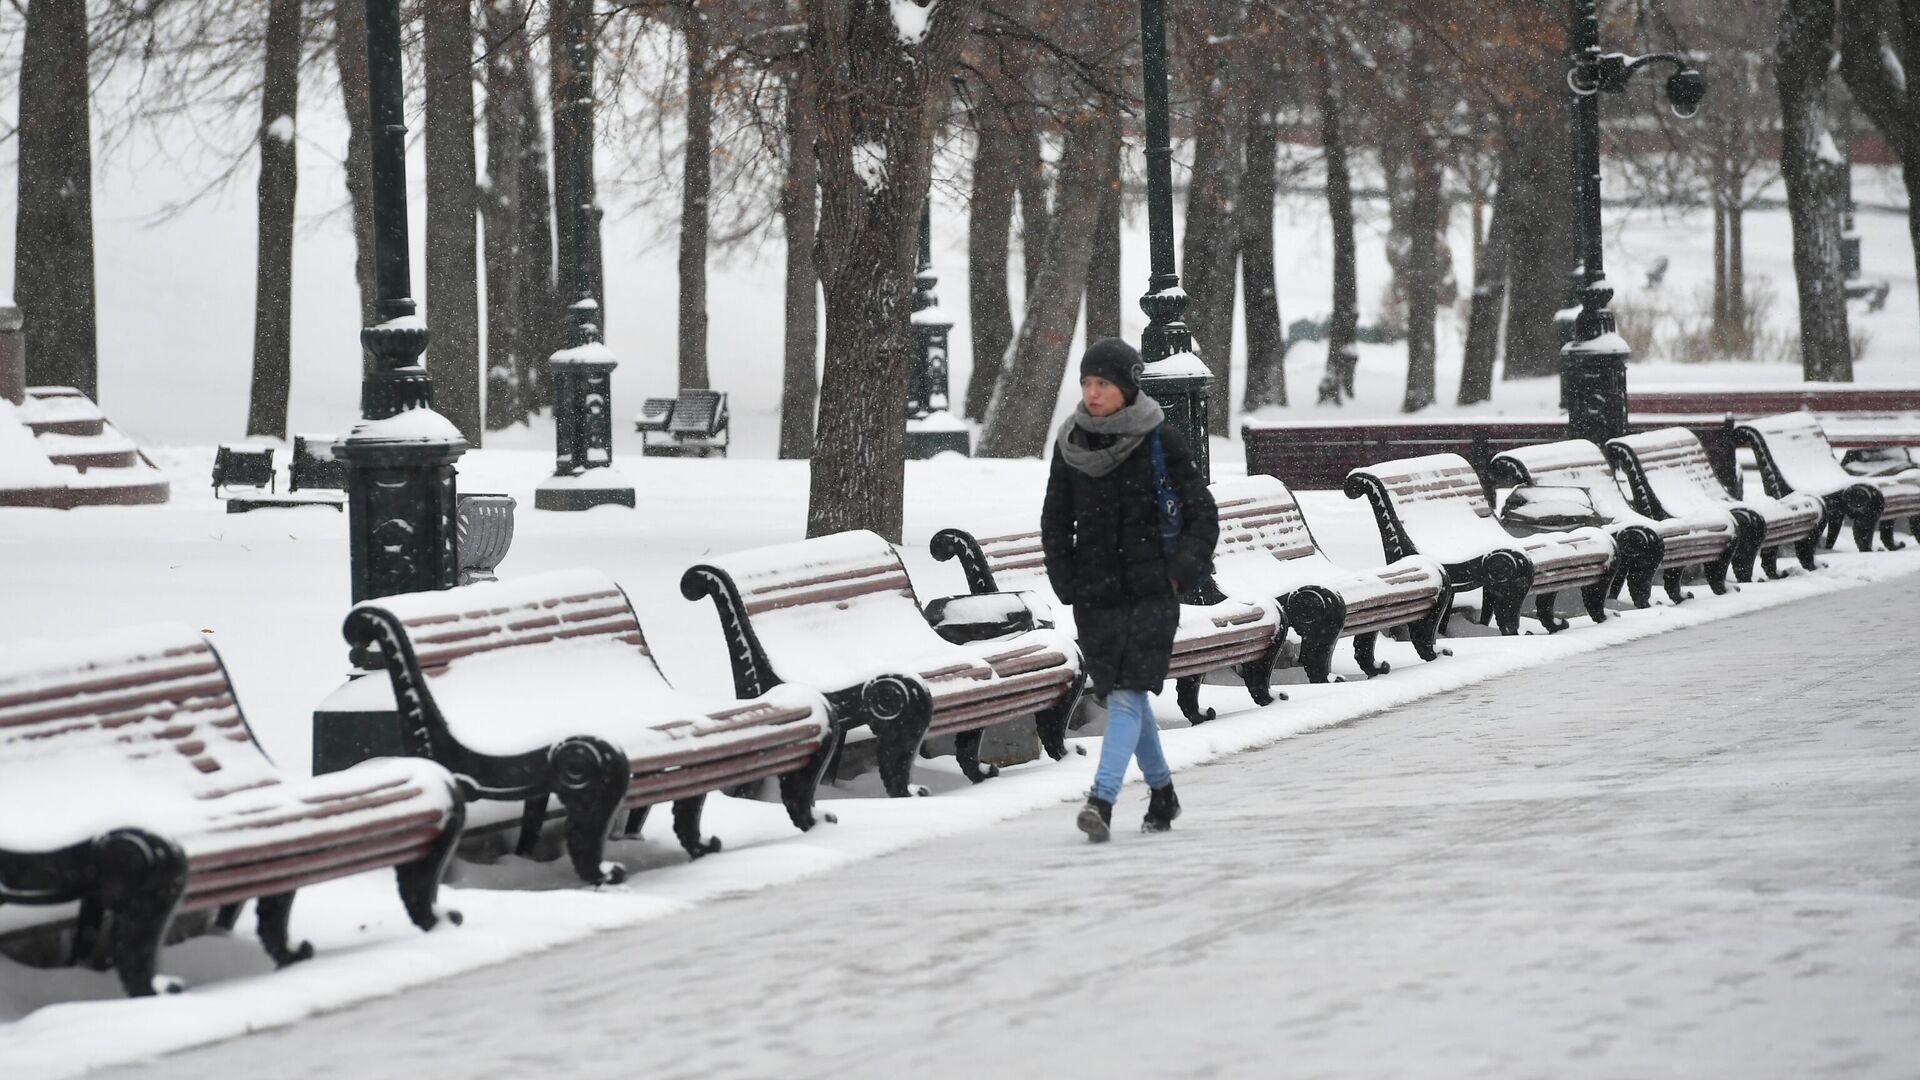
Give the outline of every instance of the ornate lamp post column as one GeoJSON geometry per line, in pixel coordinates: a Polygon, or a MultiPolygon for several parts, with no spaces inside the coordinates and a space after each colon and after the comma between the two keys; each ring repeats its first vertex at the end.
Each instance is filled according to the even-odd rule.
{"type": "MultiPolygon", "coordinates": [[[[346,472],[352,598],[355,602],[399,593],[453,588],[459,580],[455,462],[469,446],[454,426],[431,408],[432,382],[420,359],[428,343],[428,330],[411,299],[399,0],[366,0],[377,321],[361,331],[362,348],[372,358],[363,375],[360,420],[333,450],[346,472]]],[[[355,677],[314,710],[312,725],[312,761],[314,773],[334,771],[373,756],[400,752],[397,723],[386,679],[355,677]]],[[[356,649],[349,660],[362,670],[378,667],[373,657],[356,649]]]]}
{"type": "Polygon", "coordinates": [[[458,578],[454,463],[468,446],[455,427],[431,408],[432,382],[420,359],[428,342],[428,331],[410,295],[402,73],[398,0],[367,0],[370,116],[372,123],[372,181],[378,322],[363,329],[360,340],[373,361],[363,377],[361,420],[334,449],[347,471],[352,598],[356,601],[404,592],[451,588],[458,578]]]}
{"type": "Polygon", "coordinates": [[[1600,52],[1598,0],[1571,0],[1569,33],[1570,65],[1567,82],[1572,92],[1571,123],[1574,177],[1571,191],[1579,258],[1579,310],[1574,318],[1571,338],[1562,348],[1562,400],[1569,413],[1569,437],[1601,442],[1627,432],[1626,364],[1630,354],[1626,341],[1618,335],[1609,304],[1614,292],[1605,275],[1601,215],[1601,157],[1599,145],[1599,93],[1623,93],[1635,71],[1655,61],[1671,63],[1676,69],[1666,82],[1666,92],[1675,113],[1684,117],[1694,115],[1707,90],[1702,75],[1677,54],[1660,54],[1637,57],[1600,52]]]}
{"type": "Polygon", "coordinates": [[[572,276],[576,300],[569,308],[573,328],[569,346],[550,355],[556,436],[555,473],[535,488],[536,510],[584,510],[601,505],[635,506],[635,489],[612,467],[611,374],[618,360],[601,339],[598,304],[594,298],[587,261],[586,238],[594,223],[592,194],[587,182],[592,152],[589,122],[592,88],[587,72],[585,43],[576,41],[572,49],[567,108],[572,131],[572,276]]]}
{"type": "Polygon", "coordinates": [[[1191,331],[1183,320],[1188,301],[1175,268],[1172,216],[1171,151],[1169,129],[1169,84],[1164,0],[1140,0],[1145,109],[1150,261],[1149,287],[1139,304],[1150,320],[1142,335],[1140,352],[1145,365],[1141,388],[1162,405],[1169,420],[1187,440],[1203,479],[1210,480],[1210,451],[1208,439],[1208,404],[1213,374],[1194,354],[1191,331]]]}
{"type": "Polygon", "coordinates": [[[940,308],[936,288],[939,279],[932,269],[930,242],[930,194],[920,217],[918,262],[911,320],[915,351],[908,384],[906,450],[908,459],[926,459],[944,451],[970,455],[970,432],[949,410],[948,336],[953,323],[940,308]]]}

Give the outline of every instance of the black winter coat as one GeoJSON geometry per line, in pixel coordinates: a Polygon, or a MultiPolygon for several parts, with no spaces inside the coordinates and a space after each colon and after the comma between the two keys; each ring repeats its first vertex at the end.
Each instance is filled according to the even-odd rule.
{"type": "MultiPolygon", "coordinates": [[[[1184,590],[1210,570],[1218,532],[1217,509],[1180,432],[1164,424],[1159,430],[1170,482],[1182,503],[1182,536],[1171,558],[1164,553],[1160,534],[1149,436],[1116,469],[1097,479],[1071,467],[1055,447],[1042,514],[1042,535],[1046,570],[1055,595],[1073,608],[1080,645],[1093,692],[1103,697],[1113,688],[1158,691],[1166,679],[1179,613],[1174,581],[1184,590]]],[[[1094,447],[1113,437],[1078,431],[1094,447]]]]}

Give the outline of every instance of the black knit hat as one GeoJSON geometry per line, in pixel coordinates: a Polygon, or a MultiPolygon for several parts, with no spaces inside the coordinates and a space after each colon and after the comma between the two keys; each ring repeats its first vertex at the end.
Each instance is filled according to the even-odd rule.
{"type": "Polygon", "coordinates": [[[1120,338],[1108,338],[1093,343],[1086,351],[1080,364],[1080,377],[1097,376],[1119,387],[1130,404],[1139,392],[1139,379],[1142,369],[1141,357],[1133,346],[1120,338]]]}

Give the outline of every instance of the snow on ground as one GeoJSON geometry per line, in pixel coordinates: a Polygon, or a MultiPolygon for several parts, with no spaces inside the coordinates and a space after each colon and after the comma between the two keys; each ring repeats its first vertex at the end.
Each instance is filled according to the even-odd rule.
{"type": "MultiPolygon", "coordinates": [[[[467,914],[466,925],[421,936],[407,923],[385,872],[302,891],[293,928],[321,951],[316,961],[274,973],[245,931],[231,939],[203,939],[166,951],[162,966],[196,987],[180,999],[125,1002],[110,974],[0,967],[0,1054],[14,1075],[61,1075],[279,1023],[740,893],[770,886],[1081,796],[1093,768],[1090,756],[1024,766],[976,788],[965,784],[947,758],[918,767],[934,798],[878,800],[870,775],[828,793],[840,822],[798,835],[776,802],[710,799],[708,828],[728,844],[722,855],[690,864],[657,821],[642,842],[614,844],[611,855],[643,868],[627,886],[583,890],[563,862],[461,866],[444,900],[467,914]]],[[[204,629],[223,652],[250,720],[269,753],[290,770],[305,771],[310,708],[338,683],[346,665],[338,627],[346,608],[345,515],[323,508],[226,516],[203,484],[209,452],[173,450],[162,455],[178,496],[166,507],[9,512],[0,542],[0,589],[9,613],[3,640],[79,635],[98,628],[172,617],[204,629]]],[[[576,515],[531,512],[531,488],[547,471],[545,455],[489,449],[463,460],[462,488],[505,491],[522,500],[517,535],[503,577],[586,564],[609,572],[629,591],[667,675],[681,685],[726,694],[725,650],[710,608],[678,597],[679,571],[704,555],[799,536],[804,522],[805,466],[781,461],[623,461],[648,497],[638,511],[604,508],[576,515]]],[[[1597,627],[1580,618],[1562,635],[1497,638],[1456,618],[1455,656],[1422,665],[1405,644],[1382,642],[1391,675],[1362,681],[1347,654],[1335,668],[1357,681],[1324,686],[1288,686],[1292,699],[1255,710],[1236,686],[1208,686],[1203,695],[1221,719],[1188,729],[1168,699],[1156,703],[1177,768],[1381,710],[1498,674],[1639,637],[1920,570],[1920,551],[1855,555],[1844,542],[1821,572],[1747,586],[1736,594],[1623,614],[1597,627]]],[[[1036,506],[1045,477],[1040,462],[971,462],[951,457],[909,466],[906,556],[921,597],[964,591],[959,571],[926,555],[926,539],[941,526],[991,527],[1036,506]]],[[[1326,491],[1301,499],[1321,541],[1342,561],[1377,565],[1381,556],[1365,505],[1326,491]]],[[[1076,742],[1092,748],[1092,728],[1076,742]]]]}

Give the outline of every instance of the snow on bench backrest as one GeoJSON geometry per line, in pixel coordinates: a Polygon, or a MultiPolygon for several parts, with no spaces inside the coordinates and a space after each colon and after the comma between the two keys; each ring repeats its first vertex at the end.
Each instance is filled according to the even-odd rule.
{"type": "MultiPolygon", "coordinates": [[[[85,641],[10,645],[0,652],[0,766],[20,778],[71,763],[78,768],[75,782],[94,783],[106,775],[125,785],[121,793],[155,784],[197,799],[280,783],[279,773],[256,744],[237,703],[223,664],[204,636],[181,624],[156,624],[94,634],[85,641]]],[[[0,781],[0,796],[10,785],[0,781]]]]}
{"type": "Polygon", "coordinates": [[[1792,490],[1804,490],[1821,495],[1845,489],[1859,481],[1841,467],[1820,424],[1810,412],[1801,411],[1753,419],[1741,424],[1737,430],[1750,431],[1755,437],[1754,452],[1768,456],[1780,476],[1792,490]]]}
{"type": "Polygon", "coordinates": [[[596,570],[566,570],[443,591],[418,592],[365,601],[356,607],[383,610],[400,620],[423,673],[434,676],[458,659],[498,650],[554,643],[602,640],[618,642],[651,656],[631,605],[622,589],[608,576],[596,570]]]}
{"type": "Polygon", "coordinates": [[[1218,509],[1219,535],[1215,551],[1216,565],[1243,560],[1290,560],[1314,555],[1317,550],[1294,495],[1281,480],[1273,476],[1257,475],[1210,485],[1218,509]]]}
{"type": "Polygon", "coordinates": [[[1495,522],[1480,479],[1471,465],[1460,455],[1447,453],[1391,461],[1355,470],[1353,475],[1372,477],[1386,496],[1417,549],[1440,535],[1448,538],[1481,537],[1506,543],[1511,539],[1495,522]]]}
{"type": "Polygon", "coordinates": [[[1683,515],[1703,509],[1722,509],[1732,498],[1714,473],[1698,437],[1686,428],[1670,427],[1618,437],[1610,441],[1631,451],[1652,494],[1664,512],[1670,515],[1683,515]]]}
{"type": "Polygon", "coordinates": [[[1609,521],[1639,518],[1620,488],[1599,446],[1588,440],[1574,439],[1502,451],[1495,459],[1509,459],[1521,465],[1534,485],[1585,488],[1591,495],[1595,509],[1609,521]]]}
{"type": "Polygon", "coordinates": [[[726,574],[738,593],[752,631],[781,677],[830,689],[851,685],[888,670],[888,660],[919,659],[951,648],[928,625],[895,547],[874,532],[860,530],[749,550],[710,560],[710,565],[726,574]]]}

